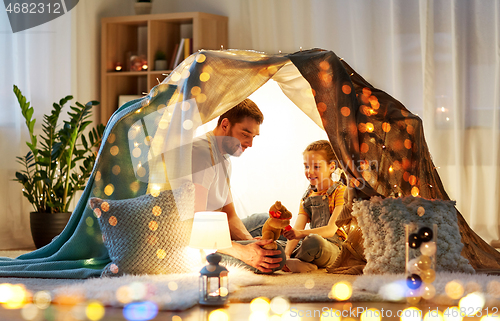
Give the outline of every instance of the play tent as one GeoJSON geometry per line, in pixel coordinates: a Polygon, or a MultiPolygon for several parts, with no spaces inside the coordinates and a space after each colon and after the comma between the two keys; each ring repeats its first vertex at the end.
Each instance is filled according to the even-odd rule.
{"type": "MultiPolygon", "coordinates": [[[[275,80],[285,95],[319,126],[326,131],[340,165],[348,177],[347,202],[337,223],[352,229],[342,253],[342,262],[331,272],[346,273],[361,273],[364,262],[361,234],[351,214],[353,199],[368,199],[373,196],[391,197],[418,196],[429,199],[449,199],[433,163],[425,141],[421,119],[408,111],[399,101],[371,85],[331,51],[314,49],[290,54],[270,55],[253,51],[226,50],[216,51],[199,51],[185,60],[160,84],[152,89],[147,96],[124,105],[114,113],[108,123],[92,176],[64,232],[43,248],[15,259],[0,259],[0,274],[4,276],[82,278],[100,276],[105,267],[113,273],[108,247],[112,245],[108,235],[104,235],[98,223],[119,226],[121,221],[114,216],[98,222],[108,207],[107,202],[131,200],[138,210],[133,213],[140,218],[140,207],[164,191],[181,191],[168,194],[178,204],[193,201],[184,195],[191,178],[191,145],[197,128],[220,115],[250,95],[270,79],[275,80]],[[89,205],[89,200],[95,196],[100,199],[96,212],[89,205]]],[[[477,271],[500,269],[500,254],[471,230],[458,210],[457,217],[464,248],[462,254],[477,271]]],[[[168,265],[168,249],[157,249],[158,243],[149,236],[147,246],[151,247],[158,258],[168,265]]],[[[186,221],[193,215],[187,209],[176,213],[178,221],[186,221]]],[[[146,219],[144,234],[159,228],[146,219]]],[[[131,225],[128,232],[137,232],[140,227],[131,225]]],[[[168,208],[163,208],[162,216],[168,216],[168,208]]]]}

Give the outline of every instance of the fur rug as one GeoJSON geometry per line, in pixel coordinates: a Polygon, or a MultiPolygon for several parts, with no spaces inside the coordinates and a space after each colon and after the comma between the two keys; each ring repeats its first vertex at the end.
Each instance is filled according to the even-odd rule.
{"type": "MultiPolygon", "coordinates": [[[[0,283],[22,284],[28,292],[33,294],[39,291],[49,291],[55,303],[72,305],[88,301],[98,301],[105,306],[121,308],[132,302],[138,302],[149,301],[155,303],[159,310],[171,311],[188,309],[198,303],[199,287],[199,273],[191,273],[187,274],[143,275],[139,276],[127,275],[119,277],[110,277],[96,278],[84,280],[66,279],[14,278],[0,278],[0,283]]],[[[248,270],[235,266],[227,266],[229,273],[229,296],[242,287],[261,284],[265,283],[264,276],[256,274],[248,270]]]]}
{"type": "MultiPolygon", "coordinates": [[[[64,300],[64,298],[71,298],[80,297],[86,300],[96,300],[107,306],[118,307],[123,307],[131,302],[138,301],[149,301],[155,303],[160,310],[184,310],[190,308],[198,303],[199,287],[199,273],[184,274],[154,275],[133,276],[129,275],[120,277],[90,279],[80,283],[56,288],[52,291],[56,299],[64,300]]],[[[230,295],[240,288],[264,283],[263,277],[245,269],[234,266],[228,266],[229,274],[229,291],[230,295]]]]}
{"type": "MultiPolygon", "coordinates": [[[[462,286],[463,292],[462,297],[472,293],[479,293],[483,296],[486,306],[500,306],[500,276],[495,276],[483,274],[473,274],[450,272],[437,272],[435,281],[431,284],[435,287],[436,293],[434,297],[426,302],[436,305],[446,305],[450,306],[458,304],[459,300],[450,298],[446,293],[446,285],[453,280],[462,286]]],[[[405,302],[406,300],[404,296],[406,292],[405,279],[404,274],[388,274],[384,275],[362,275],[357,278],[353,284],[353,298],[355,293],[358,300],[363,298],[363,301],[392,302],[405,302]]]]}
{"type": "MultiPolygon", "coordinates": [[[[23,284],[32,293],[43,290],[50,291],[55,301],[62,304],[72,304],[96,299],[106,306],[123,307],[130,302],[150,301],[155,303],[160,310],[184,310],[198,304],[198,274],[192,274],[177,274],[154,276],[125,276],[113,278],[100,278],[84,280],[21,278],[0,278],[0,283],[23,284]]],[[[280,272],[270,275],[260,275],[234,266],[229,268],[230,303],[247,303],[257,297],[263,296],[271,299],[277,296],[283,296],[293,303],[320,302],[333,302],[330,292],[334,284],[340,281],[347,281],[351,283],[353,292],[349,302],[405,302],[404,293],[404,278],[403,274],[369,275],[353,276],[327,273],[323,270],[300,274],[280,272]]],[[[436,289],[436,296],[425,303],[444,305],[457,305],[458,301],[450,299],[445,292],[445,286],[450,281],[459,279],[464,289],[464,296],[473,292],[479,292],[484,294],[486,305],[493,306],[500,306],[500,276],[490,276],[482,274],[474,274],[439,272],[433,284],[436,289]]]]}
{"type": "MultiPolygon", "coordinates": [[[[351,282],[353,292],[349,302],[404,302],[404,274],[364,275],[356,276],[326,273],[324,269],[308,273],[287,273],[281,271],[271,275],[259,275],[235,266],[229,266],[229,303],[247,303],[257,297],[264,296],[270,298],[282,296],[295,303],[316,302],[333,302],[330,292],[333,285],[341,280],[351,282]]],[[[0,283],[23,284],[32,294],[43,290],[51,292],[53,298],[60,303],[73,304],[90,300],[97,300],[107,306],[124,307],[127,303],[148,300],[156,303],[161,310],[184,310],[198,304],[198,273],[176,274],[152,276],[126,276],[111,278],[100,278],[84,280],[62,279],[14,278],[0,278],[0,283]]],[[[437,293],[427,304],[457,305],[458,300],[451,299],[446,295],[445,286],[450,281],[459,280],[463,286],[464,296],[473,292],[481,292],[484,296],[486,305],[500,307],[500,276],[493,276],[482,274],[475,274],[444,272],[438,272],[433,283],[437,293]]],[[[11,254],[13,258],[20,253],[2,253],[2,257],[11,254]]]]}

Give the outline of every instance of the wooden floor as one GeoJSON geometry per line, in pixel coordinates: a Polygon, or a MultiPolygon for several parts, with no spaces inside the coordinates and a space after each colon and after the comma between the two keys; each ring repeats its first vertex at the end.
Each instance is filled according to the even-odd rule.
{"type": "MultiPolygon", "coordinates": [[[[346,321],[365,320],[424,320],[425,313],[436,316],[436,311],[443,313],[447,307],[422,305],[416,307],[422,312],[422,318],[401,318],[397,315],[403,313],[410,316],[412,312],[404,309],[410,308],[408,304],[378,303],[365,303],[361,302],[349,303],[328,303],[300,303],[291,305],[289,315],[279,318],[270,311],[267,318],[262,314],[256,313],[252,314],[249,304],[232,304],[211,314],[216,309],[204,308],[197,306],[186,311],[172,312],[159,312],[154,319],[126,318],[121,309],[106,308],[104,317],[97,319],[90,319],[83,316],[83,311],[77,312],[75,308],[63,306],[51,306],[39,313],[37,317],[33,318],[25,314],[24,317],[22,310],[7,310],[0,307],[0,320],[4,321],[49,320],[77,321],[84,320],[103,320],[107,321],[124,320],[188,321],[192,320],[201,321],[221,321],[225,320],[242,321],[246,320],[253,321],[279,321],[340,320],[346,321]],[[373,312],[371,319],[366,312],[365,317],[361,318],[362,313],[369,309],[377,309],[382,317],[376,318],[373,312]],[[342,318],[336,318],[335,313],[329,310],[337,311],[337,317],[342,314],[342,318]]],[[[485,319],[486,309],[484,309],[481,316],[477,315],[463,318],[462,320],[500,320],[499,313],[496,318],[485,319]]],[[[425,320],[447,320],[442,317],[426,317],[425,320]]],[[[488,310],[491,314],[492,309],[498,310],[498,307],[492,307],[488,310]]]]}
{"type": "MultiPolygon", "coordinates": [[[[66,321],[101,320],[105,321],[124,320],[191,321],[189,320],[204,321],[299,321],[319,320],[323,321],[338,320],[346,321],[403,320],[466,320],[489,321],[493,320],[500,321],[500,307],[496,306],[486,307],[476,315],[462,318],[448,319],[436,317],[436,312],[444,313],[448,306],[432,306],[422,303],[413,307],[421,311],[421,318],[402,318],[398,317],[404,310],[407,315],[411,313],[407,309],[412,307],[408,304],[373,302],[326,302],[322,303],[290,303],[288,315],[284,314],[281,316],[272,311],[264,312],[251,312],[251,304],[241,303],[232,303],[220,309],[197,306],[185,311],[159,311],[154,318],[133,318],[124,316],[124,310],[106,307],[104,316],[100,317],[88,318],[83,307],[52,305],[43,310],[38,309],[35,317],[33,310],[23,309],[6,309],[0,305],[0,321],[24,321],[28,320],[39,321],[66,321]],[[376,313],[372,313],[370,319],[368,312],[362,317],[363,312],[369,309],[377,309],[381,317],[377,318],[376,313]],[[487,313],[495,313],[496,317],[492,318],[485,318],[487,313]],[[429,311],[432,318],[423,318],[429,311]],[[341,318],[335,318],[341,314],[341,318]]],[[[10,257],[14,257],[20,254],[12,252],[10,257]]],[[[2,256],[8,256],[2,250],[2,256]]]]}

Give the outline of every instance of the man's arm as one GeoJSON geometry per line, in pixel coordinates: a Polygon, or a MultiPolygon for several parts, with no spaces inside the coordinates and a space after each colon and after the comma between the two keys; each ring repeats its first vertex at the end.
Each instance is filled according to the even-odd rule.
{"type": "MultiPolygon", "coordinates": [[[[259,240],[249,244],[243,245],[233,241],[231,248],[218,251],[234,257],[263,272],[268,273],[272,271],[272,269],[279,267],[282,260],[281,258],[272,258],[271,256],[280,254],[281,250],[267,250],[262,248],[262,246],[270,243],[274,240],[259,240]]],[[[228,203],[221,210],[227,214],[231,237],[234,240],[251,240],[253,239],[241,220],[237,215],[232,200],[231,195],[228,195],[228,203]]]]}
{"type": "Polygon", "coordinates": [[[265,273],[273,272],[271,270],[280,266],[279,262],[281,262],[283,258],[274,258],[270,256],[281,254],[281,250],[266,250],[261,247],[274,241],[271,239],[266,240],[259,240],[255,242],[245,245],[240,244],[236,242],[232,242],[232,247],[227,249],[222,250],[218,250],[218,252],[226,254],[236,258],[257,269],[265,273]]]}
{"type": "Polygon", "coordinates": [[[221,211],[227,214],[228,221],[232,240],[249,240],[253,239],[253,238],[248,231],[241,220],[237,215],[234,207],[234,203],[232,202],[222,207],[221,211]]]}

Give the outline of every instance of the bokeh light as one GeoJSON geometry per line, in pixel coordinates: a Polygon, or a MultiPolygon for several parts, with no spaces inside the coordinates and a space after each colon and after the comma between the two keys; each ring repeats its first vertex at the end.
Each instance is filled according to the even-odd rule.
{"type": "Polygon", "coordinates": [[[193,121],[189,119],[188,119],[183,122],[183,128],[186,130],[191,130],[193,127],[193,121]]]}
{"type": "Polygon", "coordinates": [[[116,226],[118,223],[117,218],[114,216],[110,216],[108,220],[109,224],[112,226],[116,226]]]}
{"type": "Polygon", "coordinates": [[[277,296],[272,299],[270,303],[270,308],[273,313],[278,314],[282,314],[288,310],[290,309],[290,303],[288,299],[284,297],[280,296],[277,296]]]}
{"type": "MultiPolygon", "coordinates": [[[[107,196],[111,196],[113,194],[114,190],[114,186],[113,184],[109,184],[105,187],[104,192],[107,196]]],[[[102,205],[101,208],[102,210],[102,205]]]]}
{"type": "Polygon", "coordinates": [[[45,309],[49,307],[51,303],[52,299],[50,292],[46,291],[39,291],[34,294],[33,298],[33,302],[36,307],[40,309],[45,309]]]}
{"type": "Polygon", "coordinates": [[[448,282],[445,287],[445,293],[452,299],[460,299],[464,293],[464,289],[462,284],[461,281],[457,280],[453,280],[449,282],[448,282]]]}
{"type": "Polygon", "coordinates": [[[202,63],[206,60],[206,56],[204,54],[200,53],[196,56],[196,62],[198,63],[202,63]]]}
{"type": "Polygon", "coordinates": [[[488,282],[487,287],[487,293],[493,297],[496,298],[500,298],[500,282],[495,280],[488,282]]]}
{"type": "Polygon", "coordinates": [[[334,284],[331,289],[332,295],[335,299],[342,301],[348,300],[351,296],[352,294],[352,287],[350,283],[346,281],[341,281],[334,284]]]}
{"type": "Polygon", "coordinates": [[[252,312],[262,311],[266,313],[270,310],[270,302],[268,298],[264,297],[259,297],[254,299],[253,299],[250,304],[250,308],[252,312]]]}
{"type": "Polygon", "coordinates": [[[485,303],[485,299],[483,294],[481,293],[475,292],[469,294],[461,299],[460,299],[459,303],[459,307],[461,311],[465,311],[466,316],[473,316],[475,315],[483,309],[485,303]]]}
{"type": "Polygon", "coordinates": [[[315,284],[314,280],[313,279],[310,279],[306,280],[306,281],[304,285],[307,289],[310,289],[314,288],[315,284]]]}
{"type": "Polygon", "coordinates": [[[472,281],[466,283],[464,289],[466,293],[481,292],[482,292],[482,288],[481,285],[476,282],[472,281]]]}
{"type": "Polygon", "coordinates": [[[225,310],[221,309],[216,309],[218,310],[211,311],[208,317],[208,321],[229,321],[229,316],[227,312],[225,310]]]}
{"type": "Polygon", "coordinates": [[[443,319],[446,321],[462,321],[463,318],[460,311],[458,307],[454,306],[453,307],[449,307],[444,311],[443,315],[443,319]]]}
{"type": "Polygon", "coordinates": [[[21,310],[21,315],[24,320],[28,320],[29,321],[37,319],[39,319],[40,310],[36,305],[32,304],[26,304],[21,310]]]}
{"type": "Polygon", "coordinates": [[[124,307],[123,312],[124,317],[129,321],[145,321],[150,320],[156,317],[158,313],[158,308],[156,304],[152,302],[147,301],[143,302],[134,302],[129,304],[124,307]]]}
{"type": "Polygon", "coordinates": [[[271,316],[268,319],[268,321],[282,321],[282,319],[281,315],[275,314],[271,316]]]}
{"type": "Polygon", "coordinates": [[[132,302],[133,293],[132,292],[129,286],[122,286],[118,288],[115,294],[116,299],[121,303],[123,304],[127,304],[131,302],[132,302]]]}
{"type": "Polygon", "coordinates": [[[0,302],[4,308],[9,309],[20,309],[24,305],[28,295],[24,286],[25,285],[19,284],[13,285],[11,284],[5,283],[0,285],[0,302]]]}
{"type": "Polygon", "coordinates": [[[431,310],[425,313],[423,320],[424,321],[444,321],[444,316],[442,312],[437,309],[433,310],[431,310]]]}
{"type": "Polygon", "coordinates": [[[111,155],[115,156],[118,155],[119,151],[119,147],[115,145],[116,146],[112,146],[110,149],[110,151],[111,155]]]}
{"type": "Polygon", "coordinates": [[[374,308],[371,308],[364,311],[363,312],[360,317],[360,321],[381,321],[382,319],[382,314],[378,309],[374,308]]]}
{"type": "Polygon", "coordinates": [[[100,302],[94,301],[88,304],[86,308],[86,315],[88,319],[92,321],[96,321],[100,320],[104,317],[105,313],[105,308],[100,302]]]}
{"type": "Polygon", "coordinates": [[[147,287],[144,283],[140,282],[133,282],[128,286],[131,292],[133,301],[134,300],[137,301],[143,300],[146,296],[147,292],[147,287]]]}
{"type": "Polygon", "coordinates": [[[384,285],[381,287],[379,292],[382,296],[385,299],[391,301],[399,301],[404,298],[405,298],[406,287],[404,282],[391,282],[391,283],[384,285]]]}
{"type": "Polygon", "coordinates": [[[340,321],[341,319],[341,311],[339,311],[334,309],[330,309],[327,311],[322,311],[320,318],[320,321],[340,321]]]}
{"type": "Polygon", "coordinates": [[[251,313],[248,319],[250,321],[268,321],[269,319],[267,312],[263,311],[256,311],[251,313]]]}
{"type": "Polygon", "coordinates": [[[413,307],[409,307],[411,308],[407,308],[402,311],[401,312],[400,320],[403,321],[421,321],[422,319],[422,312],[420,309],[413,307]]]}
{"type": "Polygon", "coordinates": [[[156,231],[158,228],[158,223],[155,221],[150,221],[148,225],[149,229],[152,231],[156,231]]]}
{"type": "Polygon", "coordinates": [[[200,81],[205,82],[209,80],[210,78],[210,74],[205,72],[204,72],[202,73],[201,73],[200,77],[200,81]]]}
{"type": "Polygon", "coordinates": [[[178,286],[176,282],[172,281],[171,280],[168,284],[168,288],[172,291],[176,291],[178,288],[178,286]]]}

